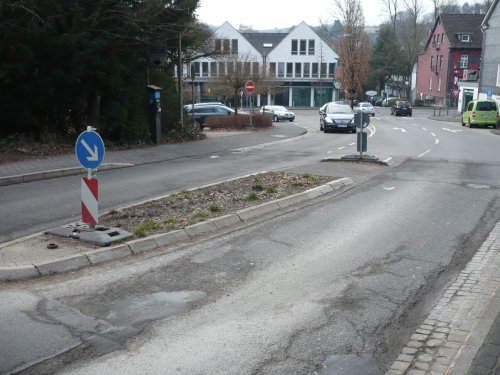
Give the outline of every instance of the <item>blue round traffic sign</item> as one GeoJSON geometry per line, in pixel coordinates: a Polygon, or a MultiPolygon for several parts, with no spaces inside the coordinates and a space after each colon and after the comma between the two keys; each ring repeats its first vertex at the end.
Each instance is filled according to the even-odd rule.
{"type": "Polygon", "coordinates": [[[81,165],[85,168],[91,169],[95,169],[99,167],[103,161],[104,157],[105,150],[103,141],[99,134],[93,131],[83,131],[79,136],[76,142],[75,149],[76,154],[77,158],[81,165]]]}

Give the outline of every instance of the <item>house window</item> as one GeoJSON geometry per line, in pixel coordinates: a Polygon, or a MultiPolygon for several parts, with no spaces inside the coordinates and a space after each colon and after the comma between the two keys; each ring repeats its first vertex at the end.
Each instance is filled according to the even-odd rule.
{"type": "Polygon", "coordinates": [[[223,53],[229,54],[230,50],[230,40],[228,39],[224,39],[223,42],[223,53]]]}
{"type": "Polygon", "coordinates": [[[303,76],[304,77],[310,77],[310,63],[304,63],[303,76]]]}
{"type": "Polygon", "coordinates": [[[286,66],[286,77],[293,77],[293,63],[287,63],[286,66]]]}
{"type": "Polygon", "coordinates": [[[215,50],[219,52],[222,50],[222,40],[220,39],[215,39],[215,50]]]}
{"type": "Polygon", "coordinates": [[[234,54],[238,54],[238,39],[232,39],[231,42],[231,53],[234,54]]]}
{"type": "Polygon", "coordinates": [[[328,73],[330,77],[333,77],[335,72],[335,63],[329,63],[329,71],[328,73]]]}
{"type": "Polygon", "coordinates": [[[218,75],[222,75],[221,76],[226,74],[226,66],[225,62],[219,62],[218,65],[218,75]]]}
{"type": "Polygon", "coordinates": [[[434,56],[431,56],[431,59],[430,68],[432,72],[434,69],[434,56]]]}
{"type": "Polygon", "coordinates": [[[207,62],[202,62],[202,73],[203,77],[208,77],[209,75],[209,63],[207,62]]]}
{"type": "Polygon", "coordinates": [[[327,63],[321,63],[321,72],[320,70],[321,77],[326,77],[327,75],[327,63]]]}
{"type": "Polygon", "coordinates": [[[278,62],[278,77],[284,77],[284,73],[285,65],[283,62],[278,62]]]}
{"type": "Polygon", "coordinates": [[[312,77],[318,77],[318,63],[312,63],[312,77]]]}
{"type": "Polygon", "coordinates": [[[295,77],[300,78],[302,74],[302,63],[295,63],[295,77]]]}
{"type": "Polygon", "coordinates": [[[441,89],[441,81],[442,83],[441,78],[440,76],[438,79],[438,90],[440,93],[441,89]]]}
{"type": "Polygon", "coordinates": [[[294,39],[292,40],[291,41],[291,54],[293,55],[297,55],[298,53],[298,40],[294,39]]]}
{"type": "Polygon", "coordinates": [[[217,75],[217,63],[215,62],[211,62],[210,65],[210,76],[212,77],[216,77],[217,75]]]}
{"type": "Polygon", "coordinates": [[[442,33],[441,36],[441,43],[444,43],[444,33],[442,33]]]}
{"type": "Polygon", "coordinates": [[[464,35],[461,35],[461,42],[465,43],[469,43],[471,41],[470,39],[470,35],[466,34],[462,34],[464,35]]]}
{"type": "Polygon", "coordinates": [[[254,75],[259,73],[260,69],[259,64],[258,62],[252,62],[252,74],[254,74],[254,75]]]}
{"type": "Polygon", "coordinates": [[[468,67],[468,54],[461,54],[460,57],[460,63],[459,67],[462,69],[467,69],[468,67]]]}
{"type": "Polygon", "coordinates": [[[270,77],[276,77],[276,64],[277,63],[274,62],[270,63],[269,68],[269,73],[270,77]]]}
{"type": "Polygon", "coordinates": [[[432,90],[432,75],[429,79],[429,90],[432,90]]]}
{"type": "Polygon", "coordinates": [[[194,68],[195,73],[195,77],[200,77],[200,69],[201,63],[199,62],[194,62],[192,65],[192,69],[194,68]]]}
{"type": "Polygon", "coordinates": [[[444,59],[443,55],[440,55],[439,58],[439,69],[442,69],[443,67],[443,63],[444,59]]]}
{"type": "Polygon", "coordinates": [[[315,40],[309,40],[308,47],[308,55],[314,55],[315,53],[315,40]]]}
{"type": "Polygon", "coordinates": [[[306,42],[308,41],[304,40],[300,40],[300,55],[306,55],[306,42]]]}

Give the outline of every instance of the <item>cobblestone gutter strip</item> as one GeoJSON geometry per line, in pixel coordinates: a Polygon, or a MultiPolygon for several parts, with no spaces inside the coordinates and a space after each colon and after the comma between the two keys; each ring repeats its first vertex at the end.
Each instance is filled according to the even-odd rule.
{"type": "MultiPolygon", "coordinates": [[[[455,369],[457,362],[464,362],[461,357],[471,344],[471,336],[485,315],[491,315],[496,316],[497,312],[493,314],[487,310],[493,307],[498,309],[498,304],[493,303],[496,294],[500,292],[500,221],[465,268],[443,294],[437,304],[430,313],[427,318],[410,338],[410,340],[385,375],[441,375],[456,374],[455,369]]],[[[474,355],[471,355],[468,365],[460,364],[460,374],[466,374],[474,355]]]]}

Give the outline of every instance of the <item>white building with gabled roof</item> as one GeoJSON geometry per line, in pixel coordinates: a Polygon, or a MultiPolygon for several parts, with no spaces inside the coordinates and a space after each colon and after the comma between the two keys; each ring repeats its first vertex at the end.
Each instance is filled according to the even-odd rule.
{"type": "MultiPolygon", "coordinates": [[[[251,66],[252,72],[262,71],[263,65],[269,77],[279,83],[279,89],[275,93],[262,96],[257,95],[255,105],[273,104],[294,107],[302,106],[309,107],[318,107],[329,101],[337,100],[338,92],[334,84],[335,70],[338,63],[338,56],[328,44],[309,26],[304,22],[293,28],[287,33],[278,32],[238,31],[229,22],[225,22],[214,32],[215,48],[223,51],[226,57],[230,56],[236,60],[240,57],[251,66]]],[[[208,101],[221,100],[209,92],[209,84],[228,72],[228,67],[224,59],[202,58],[191,63],[195,71],[195,78],[194,82],[197,93],[195,101],[208,101]]],[[[241,87],[243,95],[247,95],[241,87]]],[[[234,97],[230,102],[234,104],[234,97]]]]}

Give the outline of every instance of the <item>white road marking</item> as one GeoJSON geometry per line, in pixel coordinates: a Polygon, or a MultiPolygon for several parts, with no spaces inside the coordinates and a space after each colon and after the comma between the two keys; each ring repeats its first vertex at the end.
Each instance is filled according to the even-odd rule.
{"type": "Polygon", "coordinates": [[[401,128],[396,127],[392,129],[396,130],[400,130],[402,133],[406,133],[408,131],[402,128],[401,128]]]}
{"type": "Polygon", "coordinates": [[[432,151],[429,149],[428,150],[421,154],[416,157],[419,158],[420,158],[426,155],[432,151]]]}
{"type": "Polygon", "coordinates": [[[343,146],[342,147],[338,147],[338,150],[341,150],[347,148],[343,146]]]}
{"type": "Polygon", "coordinates": [[[272,137],[282,138],[286,138],[288,136],[282,135],[272,135],[272,137]]]}
{"type": "Polygon", "coordinates": [[[422,128],[422,130],[427,131],[429,130],[426,128],[422,128]]]}
{"type": "Polygon", "coordinates": [[[395,189],[395,187],[384,187],[384,190],[391,191],[395,189]]]}
{"type": "Polygon", "coordinates": [[[357,143],[354,142],[352,143],[350,143],[349,146],[355,145],[357,143]]]}
{"type": "Polygon", "coordinates": [[[436,138],[435,143],[436,145],[440,143],[438,142],[440,142],[438,138],[436,138]]]}
{"type": "Polygon", "coordinates": [[[211,158],[209,159],[215,159],[220,157],[221,156],[213,155],[209,157],[211,158]]]}
{"type": "Polygon", "coordinates": [[[454,133],[460,132],[463,130],[455,129],[443,128],[443,130],[448,131],[454,133]]]}
{"type": "Polygon", "coordinates": [[[331,154],[332,152],[333,151],[328,151],[327,154],[331,154]]]}
{"type": "Polygon", "coordinates": [[[436,134],[432,132],[431,131],[431,135],[435,137],[436,137],[436,134]]]}

